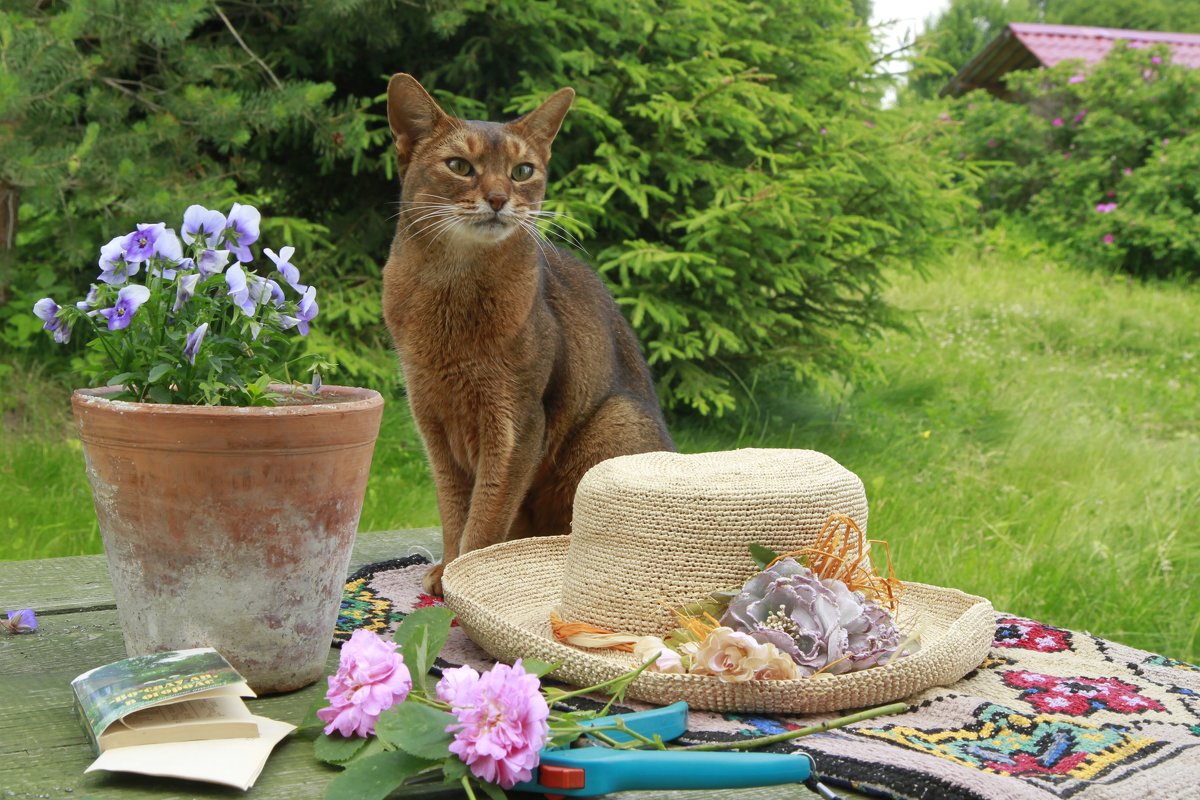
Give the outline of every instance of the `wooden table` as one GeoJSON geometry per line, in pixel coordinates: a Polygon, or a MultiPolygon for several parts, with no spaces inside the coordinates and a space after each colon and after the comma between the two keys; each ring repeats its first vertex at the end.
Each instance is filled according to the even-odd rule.
{"type": "MultiPolygon", "coordinates": [[[[207,784],[114,773],[83,773],[94,757],[71,708],[70,681],[85,670],[126,657],[104,556],[87,556],[18,562],[0,562],[0,611],[33,607],[38,616],[39,631],[30,635],[0,635],[0,800],[46,800],[50,798],[153,798],[167,800],[174,798],[320,798],[337,771],[315,760],[309,738],[295,734],[277,746],[255,786],[247,793],[207,784]]],[[[436,555],[440,550],[440,537],[436,528],[359,535],[350,568],[404,555],[419,547],[436,555]]],[[[323,681],[300,691],[249,701],[255,713],[296,724],[325,690],[323,681]]],[[[815,798],[802,787],[788,786],[736,791],[653,793],[654,798],[815,798]]],[[[440,789],[407,790],[395,796],[414,797],[459,796],[440,789]]],[[[338,651],[331,647],[327,671],[336,670],[338,651]]],[[[626,793],[616,797],[645,800],[650,794],[626,793]]]]}

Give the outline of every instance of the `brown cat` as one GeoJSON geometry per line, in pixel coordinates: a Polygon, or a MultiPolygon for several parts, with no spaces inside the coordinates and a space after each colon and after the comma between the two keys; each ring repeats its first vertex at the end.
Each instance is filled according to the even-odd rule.
{"type": "Polygon", "coordinates": [[[469,551],[513,538],[568,532],[577,482],[590,467],[613,456],[673,449],[649,373],[635,336],[603,284],[587,266],[538,237],[535,225],[544,195],[551,144],[575,95],[569,87],[557,91],[535,110],[508,124],[457,119],[446,115],[413,77],[397,73],[388,84],[388,114],[400,167],[402,196],[397,230],[383,275],[383,310],[401,361],[412,411],[423,438],[435,481],[443,530],[444,560],[425,575],[426,590],[441,595],[442,565],[469,551]]]}

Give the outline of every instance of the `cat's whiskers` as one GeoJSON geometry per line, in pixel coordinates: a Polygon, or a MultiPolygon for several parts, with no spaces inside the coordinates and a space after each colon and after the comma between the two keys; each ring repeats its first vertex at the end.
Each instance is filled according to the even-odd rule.
{"type": "Polygon", "coordinates": [[[406,233],[415,226],[430,220],[443,220],[447,218],[459,216],[457,208],[440,205],[430,210],[426,211],[410,221],[400,232],[402,235],[406,233]]]}
{"type": "Polygon", "coordinates": [[[586,254],[590,255],[578,238],[567,228],[557,221],[556,218],[568,219],[578,223],[579,221],[567,214],[539,209],[533,209],[526,212],[540,222],[544,222],[548,227],[546,231],[547,242],[549,235],[555,235],[565,243],[580,250],[586,254]]]}
{"type": "Polygon", "coordinates": [[[534,242],[541,252],[544,259],[549,263],[549,256],[543,244],[544,237],[538,229],[536,225],[527,219],[514,217],[516,224],[530,235],[534,242]]]}

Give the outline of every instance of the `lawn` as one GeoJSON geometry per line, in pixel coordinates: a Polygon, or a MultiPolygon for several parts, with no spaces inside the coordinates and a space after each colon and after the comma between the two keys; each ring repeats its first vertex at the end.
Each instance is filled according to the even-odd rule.
{"type": "MultiPolygon", "coordinates": [[[[841,398],[819,398],[788,387],[774,387],[734,419],[676,425],[675,436],[684,451],[756,446],[815,448],[830,454],[863,478],[871,505],[870,534],[888,540],[899,576],[985,595],[1001,610],[1083,630],[1192,662],[1200,660],[1200,375],[1200,296],[1195,287],[1130,282],[1057,263],[1040,249],[992,234],[990,244],[965,247],[934,270],[929,279],[901,278],[892,289],[891,301],[913,313],[920,326],[910,334],[890,334],[875,346],[879,375],[841,398]]],[[[35,376],[10,375],[0,462],[0,493],[6,498],[0,558],[17,559],[101,552],[64,391],[35,376]]],[[[403,402],[387,408],[360,529],[365,531],[437,525],[436,506],[421,448],[403,402]]]]}

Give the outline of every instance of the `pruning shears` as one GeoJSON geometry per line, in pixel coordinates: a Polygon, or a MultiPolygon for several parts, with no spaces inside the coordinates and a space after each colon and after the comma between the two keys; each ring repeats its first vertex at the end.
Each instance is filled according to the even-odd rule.
{"type": "MultiPolygon", "coordinates": [[[[826,800],[837,800],[837,796],[815,778],[813,760],[806,754],[758,753],[640,749],[620,749],[606,746],[595,736],[587,734],[566,746],[543,749],[532,780],[514,786],[517,791],[544,793],[548,798],[593,796],[626,790],[727,789],[802,783],[826,800]]],[[[671,741],[687,731],[688,704],[682,701],[660,708],[596,718],[580,723],[584,727],[602,729],[605,740],[621,744],[637,741],[637,736],[618,729],[619,725],[643,737],[671,741]]]]}

